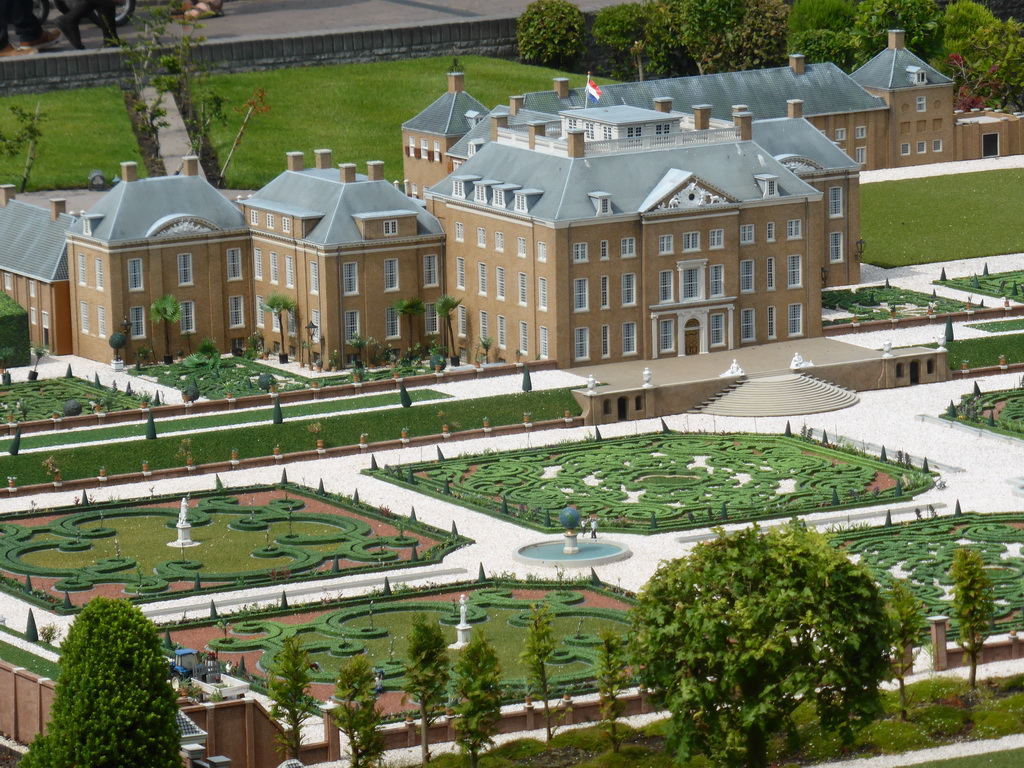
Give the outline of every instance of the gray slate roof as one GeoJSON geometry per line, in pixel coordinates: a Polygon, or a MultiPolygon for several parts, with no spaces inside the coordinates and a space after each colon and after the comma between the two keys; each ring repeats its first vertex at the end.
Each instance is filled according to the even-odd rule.
{"type": "Polygon", "coordinates": [[[56,221],[51,220],[50,211],[18,200],[13,200],[5,207],[0,208],[0,268],[31,278],[47,282],[63,281],[68,279],[66,256],[66,233],[75,221],[74,217],[67,214],[60,215],[56,221]]]}
{"type": "Polygon", "coordinates": [[[200,737],[204,737],[208,735],[205,731],[197,726],[189,717],[179,710],[176,713],[176,722],[182,742],[194,742],[200,737]]]}
{"type": "Polygon", "coordinates": [[[921,87],[921,83],[915,83],[907,70],[909,66],[924,71],[927,84],[931,85],[952,83],[951,79],[940,73],[915,54],[906,49],[891,49],[887,48],[851,74],[851,78],[861,86],[886,90],[893,90],[905,88],[921,87]]]}
{"type": "MultiPolygon", "coordinates": [[[[87,215],[103,215],[98,223],[93,223],[92,236],[102,241],[113,242],[148,238],[155,225],[169,223],[179,218],[200,220],[217,230],[237,230],[246,228],[244,217],[237,207],[200,176],[154,177],[119,183],[88,211],[87,215]]],[[[79,219],[70,230],[76,233],[83,233],[83,223],[79,219]]]]}
{"type": "Polygon", "coordinates": [[[417,234],[422,235],[436,235],[442,232],[441,226],[435,217],[427,213],[420,202],[409,197],[386,181],[358,181],[354,183],[342,183],[336,171],[328,179],[324,173],[313,171],[285,171],[252,196],[245,202],[264,209],[274,210],[277,205],[314,212],[323,217],[308,234],[304,241],[326,246],[341,245],[362,242],[363,238],[356,224],[355,217],[376,214],[414,213],[417,218],[417,234]]]}
{"type": "MultiPolygon", "coordinates": [[[[762,200],[762,191],[754,175],[768,174],[777,176],[780,196],[821,196],[818,192],[773,158],[771,153],[753,142],[736,142],[572,158],[531,151],[525,147],[489,142],[458,169],[458,175],[473,175],[545,190],[530,206],[530,216],[541,220],[554,222],[596,218],[595,206],[588,193],[602,191],[611,194],[612,213],[636,213],[651,203],[651,195],[656,190],[668,192],[672,179],[687,182],[692,179],[737,201],[762,200]]],[[[449,197],[452,192],[454,174],[430,188],[429,192],[449,197]]],[[[506,210],[513,210],[514,195],[507,195],[506,210]]],[[[473,205],[470,195],[464,204],[473,205]]],[[[707,206],[702,210],[713,210],[715,206],[707,206]]]]}
{"type": "MultiPolygon", "coordinates": [[[[796,75],[789,66],[774,68],[635,82],[601,85],[602,95],[596,107],[622,104],[651,109],[655,98],[672,97],[674,111],[689,111],[693,105],[710,104],[713,118],[731,120],[731,106],[739,104],[746,104],[756,119],[783,117],[787,114],[787,99],[803,99],[803,113],[809,116],[887,108],[882,99],[869,94],[848,75],[832,63],[806,64],[804,74],[796,75]]],[[[586,99],[584,87],[570,89],[568,99],[559,99],[552,90],[525,94],[525,108],[554,115],[565,109],[595,106],[586,99]]]]}
{"type": "Polygon", "coordinates": [[[476,111],[482,116],[487,115],[488,109],[464,90],[454,93],[446,92],[420,113],[403,124],[403,129],[449,137],[462,135],[468,131],[471,125],[464,115],[468,111],[476,111]]]}
{"type": "Polygon", "coordinates": [[[832,141],[804,119],[777,118],[768,120],[757,120],[752,123],[752,139],[776,158],[791,156],[807,158],[821,165],[823,169],[836,170],[844,169],[859,170],[860,166],[832,141]]]}

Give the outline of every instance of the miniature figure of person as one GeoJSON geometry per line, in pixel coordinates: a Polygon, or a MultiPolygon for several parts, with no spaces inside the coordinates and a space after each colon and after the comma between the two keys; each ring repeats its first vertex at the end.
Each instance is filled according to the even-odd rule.
{"type": "Polygon", "coordinates": [[[590,522],[589,520],[591,538],[596,540],[597,536],[596,534],[598,525],[598,518],[596,513],[590,516],[590,522]]]}

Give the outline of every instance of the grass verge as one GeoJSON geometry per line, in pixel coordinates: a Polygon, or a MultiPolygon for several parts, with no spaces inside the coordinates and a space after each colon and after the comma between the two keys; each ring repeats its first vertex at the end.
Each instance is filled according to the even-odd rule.
{"type": "MultiPolygon", "coordinates": [[[[952,370],[959,370],[965,362],[969,370],[981,367],[996,366],[1000,364],[1000,355],[1005,355],[1007,364],[1024,362],[1024,333],[991,337],[960,340],[946,342],[948,367],[952,370]]],[[[918,346],[937,348],[936,342],[918,346]]]]}
{"type": "Polygon", "coordinates": [[[3,634],[0,632],[0,658],[19,667],[23,667],[33,673],[54,680],[58,679],[60,672],[60,665],[47,660],[27,651],[3,641],[3,634]]]}
{"type": "MultiPolygon", "coordinates": [[[[52,455],[64,480],[96,476],[101,466],[111,475],[140,471],[143,459],[149,461],[151,469],[185,466],[185,451],[190,451],[196,465],[229,460],[233,448],[239,449],[241,458],[270,455],[275,445],[284,453],[314,449],[316,438],[324,439],[327,447],[356,444],[364,431],[371,441],[399,439],[402,428],[408,428],[410,436],[440,434],[442,424],[447,423],[452,431],[480,427],[484,417],[489,417],[493,426],[521,423],[524,411],[532,412],[534,420],[541,421],[562,417],[565,410],[578,415],[581,411],[569,389],[521,393],[464,401],[440,408],[437,403],[374,413],[371,419],[363,412],[274,424],[268,424],[201,433],[190,438],[166,437],[139,443],[115,443],[53,450],[52,455]],[[306,428],[313,420],[321,422],[321,432],[314,436],[306,428]]],[[[48,482],[50,478],[43,467],[44,454],[36,453],[4,457],[5,475],[16,477],[19,485],[48,482]]]]}
{"type": "MultiPolygon", "coordinates": [[[[85,188],[89,173],[95,169],[101,170],[109,181],[120,172],[119,163],[123,161],[138,161],[140,177],[145,175],[145,169],[129,119],[121,90],[115,87],[55,91],[44,94],[11,96],[0,99],[0,131],[6,134],[16,130],[17,124],[9,107],[16,106],[33,113],[38,103],[45,118],[40,125],[41,135],[38,142],[28,190],[85,188]]],[[[0,183],[14,183],[20,188],[26,158],[24,150],[11,157],[0,156],[0,183]]]]}
{"type": "Polygon", "coordinates": [[[865,262],[886,268],[1020,252],[1024,247],[1024,240],[1016,229],[1005,224],[1024,216],[1024,197],[1018,193],[1024,180],[1024,170],[1000,170],[868,184],[861,188],[862,235],[869,244],[864,257],[865,262]],[[964,200],[1000,201],[998,205],[964,205],[964,200]]]}

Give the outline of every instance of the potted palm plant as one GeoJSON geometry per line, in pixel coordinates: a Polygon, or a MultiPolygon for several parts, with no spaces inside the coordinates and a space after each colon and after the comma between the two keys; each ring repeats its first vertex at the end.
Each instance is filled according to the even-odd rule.
{"type": "Polygon", "coordinates": [[[279,362],[284,365],[289,359],[285,337],[286,315],[294,314],[298,306],[295,300],[283,294],[273,293],[266,298],[261,307],[262,311],[271,313],[277,317],[280,334],[280,343],[279,362]]]}
{"type": "Polygon", "coordinates": [[[44,347],[32,347],[32,352],[35,357],[35,364],[32,370],[28,374],[28,380],[33,381],[38,380],[38,365],[42,358],[48,354],[48,348],[44,347]]]}

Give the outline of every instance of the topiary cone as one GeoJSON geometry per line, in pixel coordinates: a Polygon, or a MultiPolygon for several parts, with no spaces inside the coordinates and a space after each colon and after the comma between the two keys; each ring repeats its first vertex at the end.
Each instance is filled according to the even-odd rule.
{"type": "Polygon", "coordinates": [[[28,615],[25,633],[24,637],[26,641],[34,643],[39,641],[39,636],[33,611],[30,608],[28,615]]]}
{"type": "Polygon", "coordinates": [[[19,423],[15,430],[14,436],[8,449],[8,453],[13,456],[17,456],[20,450],[21,436],[21,426],[19,423]]]}

